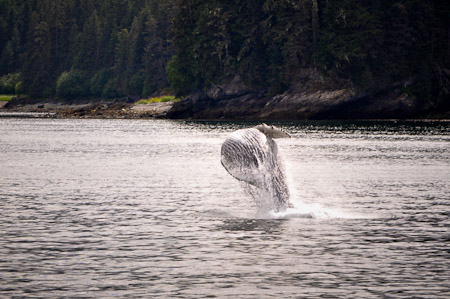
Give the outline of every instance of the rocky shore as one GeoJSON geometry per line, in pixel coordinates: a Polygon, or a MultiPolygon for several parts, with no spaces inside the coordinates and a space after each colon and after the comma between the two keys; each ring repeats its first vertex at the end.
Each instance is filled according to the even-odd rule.
{"type": "Polygon", "coordinates": [[[286,93],[269,98],[252,93],[226,98],[213,98],[203,95],[195,95],[174,104],[168,114],[169,118],[215,119],[256,120],[296,120],[341,119],[393,119],[420,118],[429,115],[430,106],[417,103],[407,95],[394,91],[382,93],[367,93],[359,94],[350,89],[338,89],[312,92],[294,93],[286,93]]]}
{"type": "Polygon", "coordinates": [[[450,110],[438,110],[433,103],[415,99],[406,92],[409,82],[396,83],[387,88],[364,92],[359,91],[349,84],[338,87],[325,81],[316,71],[306,70],[300,76],[297,83],[284,93],[269,97],[264,90],[253,90],[242,85],[239,79],[235,78],[228,83],[214,86],[206,91],[200,91],[177,103],[168,112],[168,117],[178,119],[215,119],[238,120],[309,120],[354,119],[414,119],[427,118],[450,119],[450,110]]]}
{"type": "Polygon", "coordinates": [[[173,102],[167,102],[144,104],[136,104],[133,100],[123,101],[83,100],[74,100],[44,99],[15,98],[4,104],[0,109],[0,116],[2,113],[7,116],[26,115],[39,117],[64,118],[132,118],[165,118],[167,113],[173,105],[173,102]]]}
{"type": "Polygon", "coordinates": [[[443,109],[433,103],[413,98],[406,92],[409,82],[395,84],[388,88],[380,89],[369,92],[361,92],[349,85],[337,87],[326,83],[315,71],[305,71],[299,78],[298,83],[282,94],[267,96],[267,90],[254,90],[243,85],[237,76],[229,82],[212,86],[209,90],[195,92],[188,97],[178,102],[168,102],[145,104],[136,104],[138,99],[129,99],[118,101],[109,101],[90,99],[80,99],[76,100],[15,98],[0,107],[0,116],[20,115],[27,113],[37,117],[72,118],[156,118],[222,120],[322,120],[357,119],[450,119],[450,109],[443,109]]]}

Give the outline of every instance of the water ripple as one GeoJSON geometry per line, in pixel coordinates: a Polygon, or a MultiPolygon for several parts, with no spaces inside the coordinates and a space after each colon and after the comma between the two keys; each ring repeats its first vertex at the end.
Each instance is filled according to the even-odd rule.
{"type": "Polygon", "coordinates": [[[296,207],[282,213],[259,215],[254,204],[220,165],[220,146],[231,131],[255,125],[251,123],[149,121],[143,120],[90,120],[12,119],[1,118],[0,123],[0,172],[0,297],[11,298],[106,298],[117,297],[150,298],[194,298],[198,297],[243,298],[285,297],[308,298],[448,298],[450,274],[449,194],[450,166],[450,124],[422,122],[302,123],[277,123],[294,137],[278,142],[284,158],[296,207]]]}

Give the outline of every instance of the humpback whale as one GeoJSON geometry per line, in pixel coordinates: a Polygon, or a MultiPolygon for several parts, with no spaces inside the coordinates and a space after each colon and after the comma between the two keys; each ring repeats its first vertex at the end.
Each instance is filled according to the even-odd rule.
{"type": "Polygon", "coordinates": [[[256,191],[255,201],[260,208],[262,207],[277,211],[283,210],[289,206],[289,200],[290,194],[286,178],[285,170],[274,138],[290,138],[290,135],[276,127],[262,124],[255,127],[238,130],[232,133],[223,143],[221,149],[221,162],[223,166],[229,174],[238,180],[244,183],[244,187],[246,186],[256,191]]]}

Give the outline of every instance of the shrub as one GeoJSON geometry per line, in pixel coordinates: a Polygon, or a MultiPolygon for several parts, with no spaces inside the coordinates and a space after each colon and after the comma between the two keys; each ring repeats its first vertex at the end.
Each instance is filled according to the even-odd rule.
{"type": "Polygon", "coordinates": [[[10,101],[14,96],[12,95],[0,95],[0,101],[10,101]]]}
{"type": "Polygon", "coordinates": [[[109,70],[107,69],[102,69],[96,73],[93,77],[90,82],[90,90],[92,95],[100,97],[102,94],[105,87],[105,86],[110,78],[111,75],[109,70]]]}
{"type": "Polygon", "coordinates": [[[15,94],[18,95],[25,93],[24,92],[23,83],[24,82],[20,81],[16,83],[15,86],[15,94]]]}
{"type": "Polygon", "coordinates": [[[110,78],[106,84],[104,88],[102,93],[102,97],[105,98],[109,99],[119,97],[123,95],[119,92],[118,85],[118,78],[110,78]]]}
{"type": "Polygon", "coordinates": [[[20,74],[18,73],[10,73],[0,77],[0,93],[5,94],[15,94],[15,88],[16,84],[20,81],[20,74]]]}
{"type": "Polygon", "coordinates": [[[155,97],[148,99],[138,101],[137,104],[146,104],[151,103],[166,102],[175,101],[179,101],[179,99],[174,96],[164,96],[160,97],[155,97]]]}
{"type": "Polygon", "coordinates": [[[77,70],[73,70],[69,72],[63,72],[57,80],[56,93],[58,97],[69,98],[81,97],[85,97],[90,95],[90,90],[89,86],[90,81],[87,75],[82,71],[77,70]]]}
{"type": "Polygon", "coordinates": [[[176,101],[177,99],[173,96],[164,96],[162,97],[161,98],[161,102],[163,102],[176,101]]]}
{"type": "Polygon", "coordinates": [[[148,97],[152,94],[158,90],[153,85],[147,84],[147,80],[144,84],[142,95],[144,97],[148,97]]]}
{"type": "Polygon", "coordinates": [[[54,96],[55,92],[54,88],[52,87],[48,87],[46,88],[45,88],[42,94],[43,97],[45,98],[49,98],[53,96],[54,96]]]}
{"type": "Polygon", "coordinates": [[[143,73],[138,73],[134,75],[128,80],[128,93],[132,95],[142,95],[145,78],[145,74],[143,73]]]}
{"type": "Polygon", "coordinates": [[[169,62],[166,67],[167,78],[171,87],[175,92],[177,97],[183,96],[188,94],[194,89],[198,87],[199,83],[195,80],[193,75],[192,75],[190,66],[185,62],[181,61],[178,56],[174,55],[169,62]]]}

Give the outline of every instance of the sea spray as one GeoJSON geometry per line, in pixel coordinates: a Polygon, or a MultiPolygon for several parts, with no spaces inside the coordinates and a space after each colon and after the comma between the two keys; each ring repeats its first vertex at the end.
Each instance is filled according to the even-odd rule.
{"type": "Polygon", "coordinates": [[[252,199],[257,207],[257,218],[271,219],[286,218],[346,218],[349,216],[339,212],[327,209],[316,203],[312,204],[305,203],[296,196],[296,191],[294,182],[291,177],[287,175],[285,164],[288,165],[284,160],[277,144],[272,137],[286,137],[287,134],[274,127],[265,126],[261,129],[257,127],[248,129],[244,129],[233,132],[222,145],[221,152],[221,160],[222,164],[227,171],[240,182],[240,184],[245,193],[252,199]]]}

